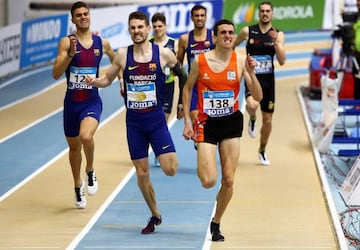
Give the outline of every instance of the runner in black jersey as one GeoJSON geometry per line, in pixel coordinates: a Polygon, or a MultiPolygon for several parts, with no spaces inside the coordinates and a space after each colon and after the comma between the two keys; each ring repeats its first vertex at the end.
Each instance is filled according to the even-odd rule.
{"type": "MultiPolygon", "coordinates": [[[[276,55],[277,60],[280,65],[284,64],[286,59],[284,43],[285,39],[285,34],[272,26],[273,7],[272,2],[261,2],[259,6],[259,23],[255,25],[244,27],[237,36],[234,47],[238,46],[242,41],[247,40],[246,48],[246,52],[255,58],[257,62],[257,66],[255,70],[259,81],[262,87],[263,94],[263,98],[260,103],[262,114],[262,126],[260,132],[260,144],[258,154],[260,161],[262,165],[270,165],[270,162],[265,152],[265,149],[269,139],[272,128],[272,120],[275,104],[275,87],[274,64],[274,56],[276,55]]],[[[256,111],[259,105],[259,103],[253,99],[249,92],[246,90],[246,108],[250,116],[248,128],[249,135],[254,138],[256,137],[256,111]]]]}
{"type": "MultiPolygon", "coordinates": [[[[175,55],[176,53],[177,45],[177,41],[172,37],[168,36],[166,30],[167,28],[165,15],[161,13],[156,13],[152,16],[151,20],[153,28],[153,36],[149,39],[151,42],[170,49],[175,55]]],[[[175,77],[172,71],[171,73],[169,66],[165,70],[166,76],[166,80],[164,88],[164,103],[163,108],[165,115],[167,122],[172,111],[174,95],[175,77]]],[[[180,95],[178,99],[178,105],[183,101],[180,95]]],[[[179,91],[179,95],[180,93],[182,91],[179,91]]]]}

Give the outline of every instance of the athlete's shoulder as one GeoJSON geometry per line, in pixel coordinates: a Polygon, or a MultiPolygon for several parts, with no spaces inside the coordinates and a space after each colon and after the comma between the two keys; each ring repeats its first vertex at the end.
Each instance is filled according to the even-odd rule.
{"type": "Polygon", "coordinates": [[[234,51],[233,53],[235,53],[236,60],[237,62],[243,64],[241,63],[245,62],[245,60],[247,56],[239,51],[235,50],[234,51]]]}
{"type": "Polygon", "coordinates": [[[125,57],[126,53],[127,55],[128,49],[130,46],[126,46],[128,47],[120,47],[116,52],[116,54],[120,57],[125,57]]]}
{"type": "Polygon", "coordinates": [[[96,34],[92,33],[92,39],[96,41],[103,41],[106,39],[104,38],[103,38],[100,36],[96,34]]]}
{"type": "Polygon", "coordinates": [[[277,32],[281,32],[282,31],[277,28],[273,26],[272,25],[271,29],[277,31],[277,32]]]}
{"type": "Polygon", "coordinates": [[[190,32],[186,33],[184,33],[180,35],[179,40],[187,41],[189,38],[189,36],[190,32]]]}

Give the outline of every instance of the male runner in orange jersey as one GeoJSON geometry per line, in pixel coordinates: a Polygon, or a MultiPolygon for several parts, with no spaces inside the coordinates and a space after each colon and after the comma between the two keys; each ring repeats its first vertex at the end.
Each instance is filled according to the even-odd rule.
{"type": "Polygon", "coordinates": [[[220,231],[220,221],[232,197],[234,176],[240,153],[240,140],[243,128],[243,116],[239,109],[238,96],[240,92],[240,84],[243,76],[246,80],[246,84],[254,99],[258,101],[262,100],[262,92],[260,84],[254,72],[256,62],[251,56],[247,57],[233,50],[233,45],[235,38],[234,24],[230,20],[221,19],[215,25],[213,39],[215,43],[215,49],[200,55],[196,57],[193,63],[183,90],[184,120],[185,124],[183,135],[186,140],[192,139],[198,143],[197,156],[197,172],[203,187],[208,188],[215,186],[218,173],[216,159],[217,146],[220,155],[222,174],[221,187],[217,195],[216,211],[210,225],[210,229],[213,241],[224,241],[224,237],[220,231]],[[192,95],[192,90],[195,84],[198,90],[198,97],[197,108],[199,112],[193,126],[190,114],[190,107],[192,95]]]}

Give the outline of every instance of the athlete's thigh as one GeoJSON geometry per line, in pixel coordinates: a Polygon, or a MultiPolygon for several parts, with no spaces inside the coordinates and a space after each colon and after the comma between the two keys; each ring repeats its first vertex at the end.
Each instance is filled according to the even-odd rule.
{"type": "Polygon", "coordinates": [[[239,160],[240,152],[240,137],[233,137],[235,138],[231,138],[223,140],[219,145],[219,152],[222,171],[222,177],[225,178],[233,178],[239,160]]]}
{"type": "Polygon", "coordinates": [[[217,178],[217,172],[218,172],[217,168],[216,153],[216,149],[217,145],[215,144],[203,142],[198,144],[197,151],[197,167],[199,176],[202,177],[210,178],[212,179],[217,178]]]}
{"type": "Polygon", "coordinates": [[[70,137],[75,137],[79,135],[80,125],[80,118],[79,118],[81,107],[78,106],[80,105],[65,102],[64,104],[63,117],[63,127],[65,136],[70,137]]]}
{"type": "Polygon", "coordinates": [[[80,125],[80,135],[83,136],[92,136],[94,135],[99,123],[102,111],[102,101],[100,97],[97,97],[92,101],[84,105],[79,118],[81,122],[80,125]]]}
{"type": "Polygon", "coordinates": [[[150,135],[149,140],[155,155],[158,156],[166,153],[175,152],[175,147],[165,119],[162,121],[160,121],[152,131],[150,135]]]}
{"type": "Polygon", "coordinates": [[[80,124],[80,133],[79,131],[80,136],[85,136],[85,137],[89,136],[93,136],[95,133],[98,127],[98,120],[93,117],[89,116],[83,119],[80,124]]]}
{"type": "Polygon", "coordinates": [[[275,102],[275,88],[274,83],[268,82],[264,83],[263,84],[263,88],[262,86],[263,94],[263,98],[260,103],[262,111],[270,113],[274,112],[275,102]]]}
{"type": "Polygon", "coordinates": [[[143,133],[138,127],[127,124],[126,128],[127,132],[127,137],[129,153],[130,153],[131,160],[136,160],[149,157],[148,156],[149,141],[146,138],[143,133]]]}
{"type": "Polygon", "coordinates": [[[103,107],[102,105],[102,101],[100,97],[95,98],[90,102],[82,104],[82,108],[80,113],[79,115],[80,121],[87,117],[91,117],[98,121],[99,123],[102,112],[103,107]]]}
{"type": "Polygon", "coordinates": [[[178,161],[177,156],[175,152],[168,152],[170,153],[165,153],[158,156],[158,159],[161,167],[166,175],[171,175],[171,176],[175,174],[177,170],[178,166],[178,161]]]}

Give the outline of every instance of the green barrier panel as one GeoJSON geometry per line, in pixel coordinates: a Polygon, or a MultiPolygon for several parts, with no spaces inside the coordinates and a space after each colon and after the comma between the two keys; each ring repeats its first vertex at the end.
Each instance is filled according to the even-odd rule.
{"type": "MultiPolygon", "coordinates": [[[[325,0],[316,0],[318,1],[308,0],[297,1],[289,0],[271,0],[274,7],[274,14],[272,22],[273,26],[283,31],[292,31],[307,30],[322,29],[325,0]]],[[[258,22],[258,7],[262,0],[258,1],[248,1],[224,0],[223,16],[227,19],[232,20],[236,26],[236,30],[239,31],[242,27],[254,24],[258,22]]]]}

